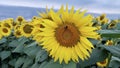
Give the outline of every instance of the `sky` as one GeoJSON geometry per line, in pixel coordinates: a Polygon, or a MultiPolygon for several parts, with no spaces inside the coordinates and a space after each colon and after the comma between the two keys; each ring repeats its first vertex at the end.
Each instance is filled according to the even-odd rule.
{"type": "Polygon", "coordinates": [[[101,13],[112,14],[120,14],[120,0],[0,0],[0,5],[5,5],[20,6],[33,7],[42,8],[46,8],[47,5],[48,7],[49,8],[54,7],[55,9],[59,9],[61,5],[65,5],[68,4],[68,7],[71,8],[71,6],[74,6],[76,10],[77,9],[82,8],[84,10],[88,10],[88,12],[96,13],[100,13],[101,15],[101,13]]]}

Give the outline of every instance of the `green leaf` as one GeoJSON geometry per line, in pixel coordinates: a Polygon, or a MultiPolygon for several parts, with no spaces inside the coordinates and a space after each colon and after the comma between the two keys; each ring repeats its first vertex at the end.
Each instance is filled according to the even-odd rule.
{"type": "Polygon", "coordinates": [[[19,45],[12,51],[18,53],[22,53],[24,48],[24,46],[23,45],[19,45]]]}
{"type": "Polygon", "coordinates": [[[11,52],[9,51],[3,51],[0,53],[1,55],[0,56],[2,60],[6,59],[7,58],[11,55],[11,52]]]}
{"type": "Polygon", "coordinates": [[[112,60],[114,60],[120,62],[120,57],[118,57],[112,56],[112,60]]]}
{"type": "Polygon", "coordinates": [[[113,62],[112,60],[109,66],[110,67],[115,68],[119,68],[120,66],[120,62],[114,60],[113,62]]]}
{"type": "Polygon", "coordinates": [[[30,67],[33,68],[39,68],[40,64],[36,63],[35,63],[30,67]]]}
{"type": "Polygon", "coordinates": [[[36,46],[37,44],[37,42],[33,42],[29,44],[25,47],[27,47],[36,46]]]}
{"type": "Polygon", "coordinates": [[[19,42],[14,44],[19,44],[17,46],[13,51],[13,52],[22,53],[24,48],[24,43],[29,40],[25,38],[19,38],[21,39],[17,41],[19,42]]]}
{"type": "Polygon", "coordinates": [[[13,47],[17,47],[19,42],[16,40],[14,40],[8,44],[10,45],[8,46],[13,47]]]}
{"type": "Polygon", "coordinates": [[[1,40],[0,38],[0,44],[1,44],[7,41],[7,39],[6,38],[2,38],[1,40]]]}
{"type": "Polygon", "coordinates": [[[101,26],[101,29],[107,29],[108,25],[109,24],[105,24],[101,26]]]}
{"type": "Polygon", "coordinates": [[[9,65],[14,66],[15,66],[16,60],[17,59],[13,59],[9,61],[9,65]]]}
{"type": "Polygon", "coordinates": [[[70,63],[66,64],[63,65],[63,68],[76,68],[76,63],[71,61],[70,63]]]}
{"type": "Polygon", "coordinates": [[[33,59],[28,57],[24,59],[26,60],[23,61],[25,61],[22,67],[23,68],[29,68],[29,66],[33,63],[33,59]]]}
{"type": "Polygon", "coordinates": [[[8,64],[5,64],[3,63],[1,68],[8,68],[8,64]]]}
{"type": "Polygon", "coordinates": [[[63,68],[61,64],[58,63],[60,62],[55,62],[52,60],[46,64],[43,68],[63,68]]]}
{"type": "Polygon", "coordinates": [[[39,46],[32,46],[30,47],[25,47],[24,49],[24,53],[25,53],[29,56],[35,58],[36,54],[38,53],[40,49],[39,46]]]}
{"type": "Polygon", "coordinates": [[[119,45],[113,46],[109,46],[101,45],[99,46],[105,49],[111,53],[115,56],[116,56],[120,57],[120,46],[119,45]]]}
{"type": "Polygon", "coordinates": [[[36,57],[35,61],[36,59],[36,62],[41,62],[45,60],[48,56],[47,52],[45,50],[41,50],[37,53],[36,57]]]}
{"type": "Polygon", "coordinates": [[[15,68],[19,68],[25,61],[25,58],[23,57],[18,57],[20,58],[16,61],[15,66],[15,68]]]}
{"type": "Polygon", "coordinates": [[[39,68],[44,68],[48,63],[49,62],[46,61],[42,62],[39,68]]]}
{"type": "Polygon", "coordinates": [[[98,33],[100,33],[102,37],[107,37],[116,38],[120,38],[120,30],[99,30],[98,33]]]}
{"type": "Polygon", "coordinates": [[[91,54],[90,58],[87,58],[89,59],[82,61],[81,59],[80,61],[77,66],[79,67],[77,68],[81,67],[80,68],[94,64],[97,62],[102,61],[107,58],[105,57],[108,57],[108,54],[106,50],[102,50],[97,48],[95,50],[94,48],[91,54]]]}
{"type": "Polygon", "coordinates": [[[116,25],[116,29],[120,30],[120,23],[117,23],[116,25]]]}

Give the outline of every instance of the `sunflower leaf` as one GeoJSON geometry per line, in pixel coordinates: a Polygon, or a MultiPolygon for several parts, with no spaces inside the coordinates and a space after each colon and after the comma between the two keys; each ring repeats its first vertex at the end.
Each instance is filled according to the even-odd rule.
{"type": "Polygon", "coordinates": [[[99,46],[105,49],[111,53],[115,56],[120,57],[120,46],[119,45],[113,46],[109,46],[101,45],[99,46]]]}
{"type": "MultiPolygon", "coordinates": [[[[22,53],[24,48],[24,46],[22,45],[18,45],[13,51],[13,52],[22,53]]],[[[19,44],[23,44],[25,43],[21,43],[19,44]]]]}
{"type": "Polygon", "coordinates": [[[0,54],[1,60],[3,60],[10,56],[11,54],[11,52],[9,51],[2,51],[0,54]]]}
{"type": "Polygon", "coordinates": [[[119,68],[120,66],[120,62],[113,60],[115,61],[111,61],[109,65],[109,67],[114,68],[119,68]]]}
{"type": "Polygon", "coordinates": [[[23,51],[25,51],[23,52],[29,56],[34,58],[39,51],[40,50],[39,46],[34,46],[28,47],[26,46],[23,51]]]}
{"type": "Polygon", "coordinates": [[[17,40],[14,40],[10,42],[8,46],[13,47],[17,47],[18,45],[17,46],[18,42],[17,40]]]}
{"type": "Polygon", "coordinates": [[[19,57],[15,64],[15,68],[19,68],[25,61],[25,58],[23,57],[19,57]]]}
{"type": "Polygon", "coordinates": [[[102,37],[107,37],[116,38],[120,38],[120,30],[99,30],[98,33],[100,33],[102,37]]]}
{"type": "Polygon", "coordinates": [[[61,64],[58,63],[60,62],[55,62],[52,60],[46,64],[43,68],[63,68],[61,64]]]}
{"type": "Polygon", "coordinates": [[[15,66],[16,59],[13,59],[9,61],[9,65],[14,66],[15,66]]]}
{"type": "Polygon", "coordinates": [[[29,66],[33,63],[33,59],[28,57],[24,59],[26,60],[23,61],[25,61],[22,67],[23,68],[29,68],[29,66]]]}
{"type": "Polygon", "coordinates": [[[33,68],[39,68],[40,64],[36,63],[35,63],[30,67],[33,68]]]}
{"type": "Polygon", "coordinates": [[[7,39],[6,38],[2,38],[0,41],[0,45],[1,44],[7,41],[7,39]]]}
{"type": "MultiPolygon", "coordinates": [[[[13,50],[13,52],[22,53],[24,48],[24,43],[29,40],[25,38],[20,38],[19,40],[18,38],[18,42],[17,45],[18,43],[17,47],[13,50]]],[[[16,44],[16,43],[15,42],[15,44],[16,44]]]]}
{"type": "Polygon", "coordinates": [[[47,66],[48,62],[47,61],[43,61],[45,62],[42,62],[39,68],[44,68],[46,64],[47,66]]]}
{"type": "Polygon", "coordinates": [[[8,68],[8,64],[3,63],[1,67],[2,68],[8,68]]]}
{"type": "Polygon", "coordinates": [[[97,62],[102,61],[108,56],[108,54],[106,50],[104,50],[96,48],[97,49],[93,49],[92,53],[89,59],[88,57],[88,60],[83,60],[85,61],[80,60],[80,61],[77,65],[78,68],[80,68],[94,64],[97,62]],[[96,58],[98,59],[95,59],[96,58]]]}
{"type": "Polygon", "coordinates": [[[35,61],[36,59],[36,62],[41,62],[45,60],[48,56],[45,50],[41,50],[37,53],[36,57],[35,61]]]}
{"type": "Polygon", "coordinates": [[[76,63],[71,61],[70,63],[63,65],[63,68],[76,68],[76,63]]]}

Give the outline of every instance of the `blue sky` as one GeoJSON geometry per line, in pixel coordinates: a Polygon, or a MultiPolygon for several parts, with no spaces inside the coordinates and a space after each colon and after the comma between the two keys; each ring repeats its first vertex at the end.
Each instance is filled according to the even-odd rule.
{"type": "Polygon", "coordinates": [[[71,6],[75,6],[76,9],[80,8],[88,10],[88,12],[98,13],[102,13],[115,14],[120,14],[120,0],[0,0],[0,5],[7,5],[18,6],[22,6],[35,7],[42,8],[40,7],[45,8],[47,5],[49,9],[50,8],[52,7],[56,8],[60,8],[61,5],[66,5],[67,3],[70,9],[71,6]]]}

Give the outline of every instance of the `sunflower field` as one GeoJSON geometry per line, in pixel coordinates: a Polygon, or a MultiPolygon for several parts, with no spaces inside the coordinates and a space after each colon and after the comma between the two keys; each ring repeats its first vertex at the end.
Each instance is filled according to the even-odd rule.
{"type": "Polygon", "coordinates": [[[20,16],[19,16],[15,19],[11,18],[0,20],[0,68],[119,68],[120,66],[120,21],[119,19],[113,20],[108,19],[105,14],[101,14],[100,16],[96,17],[90,14],[86,14],[86,10],[82,11],[80,10],[82,9],[74,10],[73,6],[69,11],[68,6],[61,6],[60,10],[55,11],[52,7],[51,9],[46,8],[46,12],[41,12],[40,11],[39,16],[35,16],[30,20],[29,21],[24,19],[24,17],[20,16]]]}

